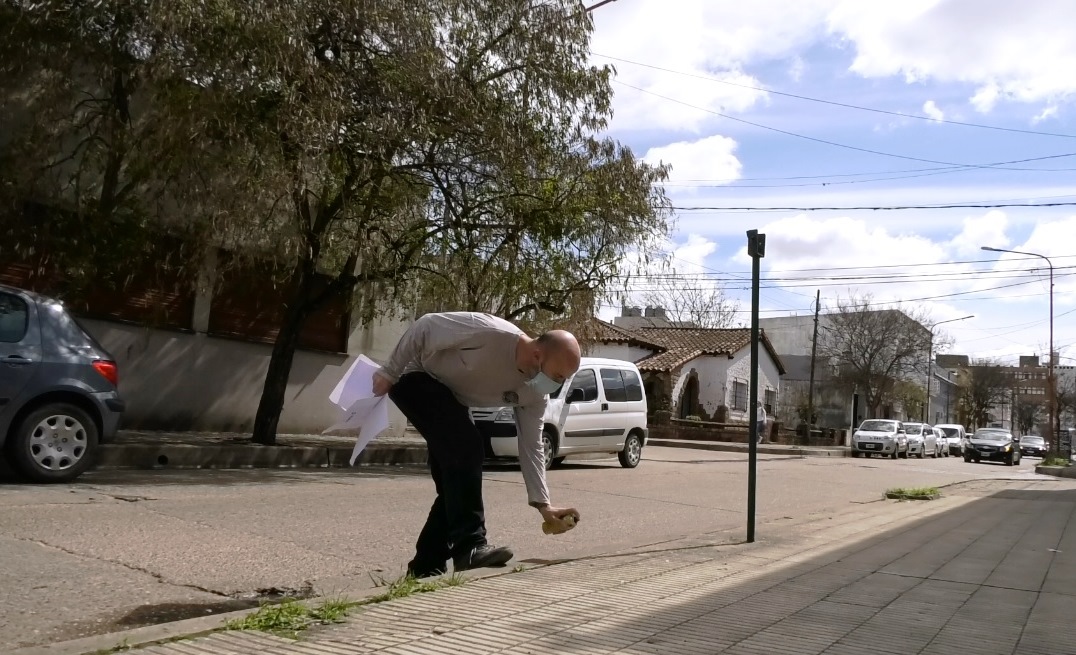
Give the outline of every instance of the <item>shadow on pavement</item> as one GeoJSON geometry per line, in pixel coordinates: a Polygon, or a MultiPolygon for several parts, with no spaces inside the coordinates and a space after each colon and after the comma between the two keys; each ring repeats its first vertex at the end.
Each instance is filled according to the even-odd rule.
{"type": "MultiPolygon", "coordinates": [[[[564,601],[565,612],[559,612],[556,601],[541,614],[562,616],[566,629],[526,645],[566,653],[590,653],[597,643],[611,651],[624,648],[634,653],[780,653],[846,655],[880,652],[948,655],[957,652],[1021,654],[1076,653],[1070,625],[1076,614],[1076,490],[1045,482],[1040,489],[1010,489],[989,493],[975,491],[975,483],[950,493],[955,496],[981,496],[955,508],[864,538],[850,535],[847,546],[799,553],[793,541],[771,541],[785,561],[758,561],[758,566],[728,566],[731,554],[704,550],[670,552],[667,560],[627,562],[606,575],[622,575],[626,583],[618,587],[597,589],[564,601]],[[631,570],[642,565],[666,569],[646,575],[631,570]]],[[[526,630],[540,634],[542,618],[535,617],[526,630]]]]}

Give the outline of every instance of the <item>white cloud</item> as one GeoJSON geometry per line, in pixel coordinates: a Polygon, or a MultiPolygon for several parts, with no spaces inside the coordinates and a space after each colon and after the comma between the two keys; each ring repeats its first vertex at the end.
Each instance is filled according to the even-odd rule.
{"type": "MultiPolygon", "coordinates": [[[[659,67],[759,87],[763,84],[742,71],[747,64],[761,61],[789,59],[823,34],[825,14],[833,0],[757,0],[753,2],[714,2],[710,0],[679,0],[675,3],[628,0],[603,6],[594,12],[595,29],[592,41],[595,63],[615,65],[621,82],[688,103],[728,113],[742,112],[765,100],[766,93],[606,59],[601,54],[659,67]]],[[[717,119],[712,115],[616,84],[612,127],[618,131],[661,130],[696,133],[717,119]]]]}
{"type": "Polygon", "coordinates": [[[791,79],[796,82],[799,82],[807,69],[806,61],[801,56],[795,56],[788,70],[788,74],[791,79]]]}
{"type": "Polygon", "coordinates": [[[1009,228],[1009,219],[1003,211],[993,210],[980,217],[968,217],[964,219],[962,231],[951,241],[952,249],[963,258],[969,258],[980,253],[983,246],[999,248],[1005,248],[1009,246],[1010,242],[1007,232],[1009,228]]]}
{"type": "Polygon", "coordinates": [[[854,45],[856,54],[851,70],[867,78],[901,75],[909,82],[928,80],[969,83],[978,87],[970,102],[980,111],[990,111],[1000,99],[1018,102],[1054,101],[1076,93],[1076,40],[1072,38],[1072,25],[1076,24],[1076,4],[1070,0],[1042,0],[1020,3],[1009,0],[909,0],[865,3],[860,0],[844,0],[828,15],[828,27],[854,45]]]}
{"type": "Polygon", "coordinates": [[[672,266],[678,272],[686,274],[704,274],[707,270],[706,259],[717,251],[717,243],[697,234],[689,234],[686,241],[678,245],[672,250],[673,260],[672,266]]]}
{"type": "Polygon", "coordinates": [[[670,183],[679,184],[694,180],[724,180],[733,181],[741,177],[742,165],[734,153],[738,143],[731,138],[719,135],[714,135],[695,141],[682,141],[663,146],[652,148],[644,155],[643,159],[654,164],[662,163],[671,164],[670,183]]]}
{"type": "Polygon", "coordinates": [[[1037,124],[1048,119],[1057,117],[1059,112],[1059,107],[1055,104],[1047,107],[1032,119],[1032,124],[1037,124]]]}
{"type": "Polygon", "coordinates": [[[944,112],[939,108],[933,100],[929,100],[924,103],[922,109],[923,113],[934,121],[940,121],[944,120],[945,116],[944,112]]]}

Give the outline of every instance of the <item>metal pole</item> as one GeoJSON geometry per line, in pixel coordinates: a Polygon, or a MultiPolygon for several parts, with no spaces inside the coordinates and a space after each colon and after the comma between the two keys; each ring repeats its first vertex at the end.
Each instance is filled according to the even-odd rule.
{"type": "Polygon", "coordinates": [[[814,318],[814,324],[811,355],[808,400],[808,410],[806,420],[808,427],[808,436],[810,436],[810,432],[814,425],[814,398],[813,394],[815,379],[816,363],[817,343],[819,324],[820,302],[820,290],[816,291],[816,302],[814,318]]]}
{"type": "MultiPolygon", "coordinates": [[[[933,345],[933,325],[930,330],[930,336],[928,350],[928,365],[927,376],[926,397],[923,412],[922,422],[927,423],[930,416],[930,400],[933,357],[932,353],[933,345]]],[[[933,423],[933,421],[928,422],[933,423]]]]}
{"type": "Polygon", "coordinates": [[[934,422],[929,420],[930,398],[933,362],[933,342],[934,328],[942,324],[970,319],[975,317],[973,314],[968,316],[942,321],[932,324],[929,328],[928,364],[926,394],[926,400],[924,406],[922,422],[934,422]]]}
{"type": "Polygon", "coordinates": [[[1061,450],[1060,437],[1060,418],[1058,414],[1055,372],[1054,329],[1054,270],[1050,259],[1043,256],[1049,266],[1050,275],[1049,290],[1050,318],[1050,353],[1048,379],[1050,391],[1050,429],[1053,434],[1053,438],[1056,444],[1056,452],[1060,455],[1061,450]]]}
{"type": "Polygon", "coordinates": [[[765,234],[759,234],[757,230],[747,231],[748,238],[748,253],[752,260],[751,340],[750,347],[749,404],[749,462],[748,483],[747,532],[746,541],[752,544],[755,540],[756,490],[757,476],[757,444],[759,432],[757,405],[758,401],[759,351],[760,331],[759,320],[760,284],[760,261],[765,253],[765,234]]]}
{"type": "Polygon", "coordinates": [[[1056,383],[1054,379],[1054,363],[1055,358],[1054,347],[1054,270],[1051,259],[1043,254],[995,248],[983,246],[981,250],[994,252],[1016,254],[1040,258],[1047,262],[1049,269],[1049,348],[1048,383],[1050,395],[1049,408],[1049,430],[1055,443],[1055,453],[1060,455],[1060,429],[1056,401],[1057,397],[1056,390],[1056,383]]]}

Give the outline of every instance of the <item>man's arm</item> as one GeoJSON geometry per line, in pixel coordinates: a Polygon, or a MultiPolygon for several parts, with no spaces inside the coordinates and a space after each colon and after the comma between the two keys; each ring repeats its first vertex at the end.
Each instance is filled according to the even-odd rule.
{"type": "Polygon", "coordinates": [[[474,334],[473,327],[455,317],[448,316],[444,314],[427,314],[417,318],[401,338],[383,367],[377,373],[390,382],[395,383],[409,364],[423,359],[426,355],[460,345],[474,334]]]}
{"type": "Polygon", "coordinates": [[[529,504],[538,508],[549,505],[549,495],[546,481],[545,456],[542,436],[544,426],[543,421],[547,400],[539,403],[515,407],[519,460],[527,491],[529,504]]]}

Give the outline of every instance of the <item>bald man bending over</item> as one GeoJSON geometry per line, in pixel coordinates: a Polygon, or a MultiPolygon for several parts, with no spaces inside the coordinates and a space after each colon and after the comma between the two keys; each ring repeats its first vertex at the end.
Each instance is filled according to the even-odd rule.
{"type": "Polygon", "coordinates": [[[485,567],[504,566],[514,555],[509,549],[487,543],[482,492],[483,443],[467,408],[509,405],[515,408],[520,462],[530,505],[538,509],[546,521],[557,522],[570,515],[579,519],[576,509],[551,507],[545,476],[545,456],[542,442],[543,418],[549,396],[580,368],[580,346],[573,335],[563,330],[548,331],[534,340],[508,321],[480,312],[429,313],[417,319],[403,336],[383,368],[374,374],[373,389],[378,396],[387,394],[427,442],[429,466],[437,494],[416,544],[416,554],[408,565],[408,573],[418,578],[445,574],[450,556],[456,571],[485,567]]]}

